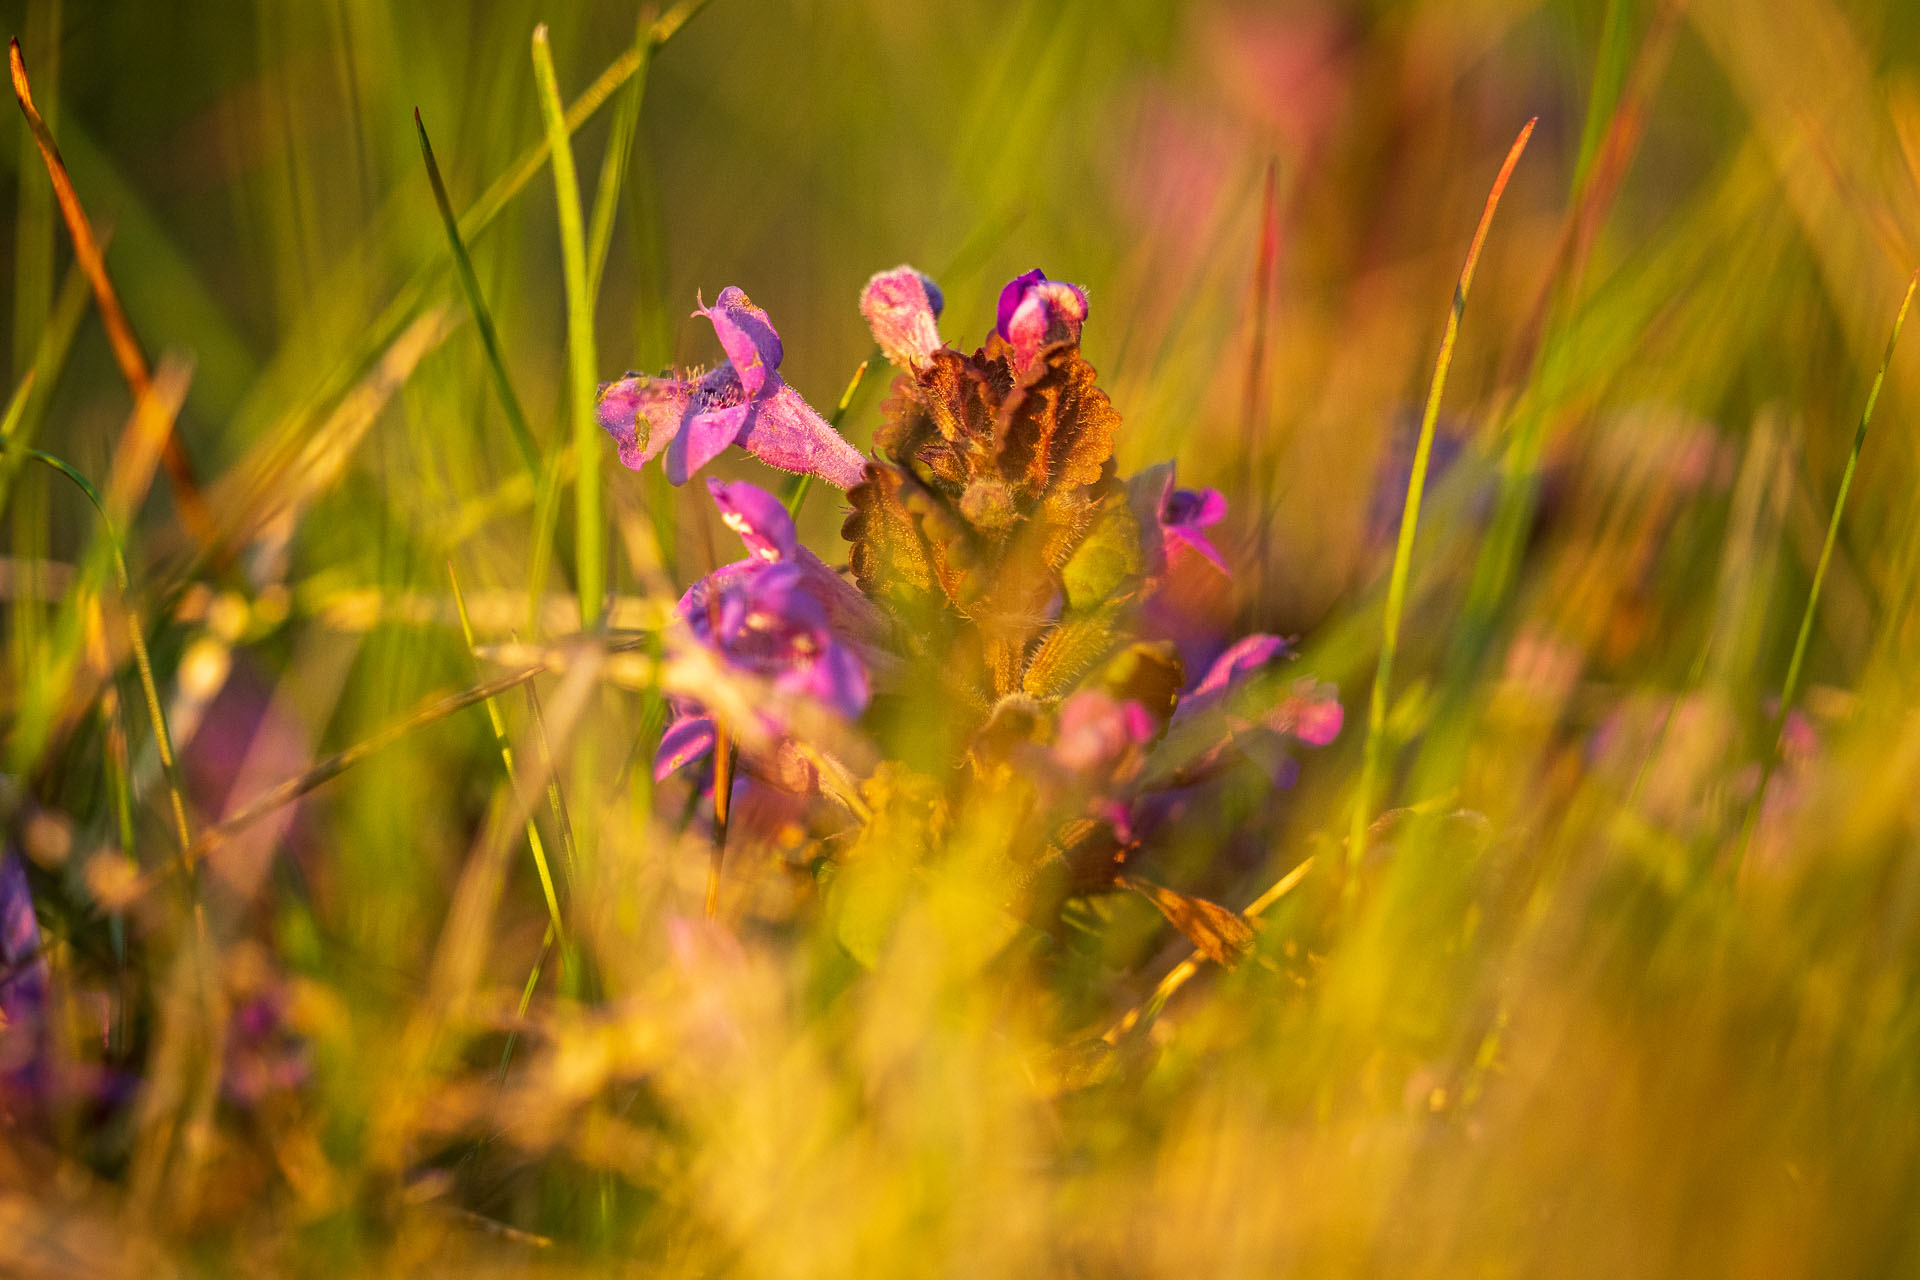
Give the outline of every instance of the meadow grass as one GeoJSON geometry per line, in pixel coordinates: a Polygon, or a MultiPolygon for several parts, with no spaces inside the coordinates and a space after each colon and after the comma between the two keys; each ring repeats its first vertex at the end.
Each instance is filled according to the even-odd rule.
{"type": "MultiPolygon", "coordinates": [[[[1492,0],[1481,3],[785,3],[148,6],[11,2],[32,101],[6,169],[10,379],[0,430],[0,901],[31,901],[33,929],[0,917],[0,995],[43,983],[38,1031],[0,1024],[0,1271],[22,1275],[1891,1275],[1920,1263],[1920,451],[1920,356],[1898,338],[1920,245],[1920,13],[1894,0],[1492,0]],[[1233,572],[1190,574],[1173,603],[1209,636],[1295,636],[1285,676],[1333,682],[1347,717],[1332,744],[1220,777],[1111,885],[1053,902],[1008,864],[1037,838],[1017,780],[942,790],[964,712],[931,662],[853,725],[804,721],[819,802],[799,809],[757,775],[704,797],[696,769],[654,780],[654,752],[699,670],[670,625],[679,593],[736,553],[705,487],[603,463],[595,383],[723,358],[693,306],[739,284],[781,327],[785,378],[863,451],[899,409],[858,306],[864,281],[905,259],[938,280],[946,339],[969,352],[993,327],[1000,283],[1036,265],[1087,290],[1083,349],[1119,415],[1118,474],[1177,458],[1180,485],[1221,489],[1229,516],[1210,531],[1233,572]]],[[[770,488],[829,565],[848,561],[843,495],[733,449],[708,474],[770,488]]],[[[713,696],[749,758],[755,704],[712,671],[713,696]]]]}

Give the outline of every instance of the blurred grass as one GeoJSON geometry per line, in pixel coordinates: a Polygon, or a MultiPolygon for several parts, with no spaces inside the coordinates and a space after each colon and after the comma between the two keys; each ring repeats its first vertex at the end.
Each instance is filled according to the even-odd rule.
{"type": "MultiPolygon", "coordinates": [[[[132,510],[123,539],[194,832],[475,679],[472,646],[558,644],[596,617],[598,546],[616,631],[641,627],[729,545],[702,495],[566,454],[588,352],[598,376],[713,358],[691,300],[740,283],[782,328],[790,381],[827,407],[872,346],[854,303],[867,275],[904,259],[939,272],[955,342],[978,339],[1001,281],[1034,265],[1088,286],[1087,351],[1124,418],[1122,472],[1177,455],[1182,483],[1226,490],[1234,581],[1194,604],[1225,627],[1300,634],[1303,670],[1340,683],[1350,729],[1282,796],[1245,782],[1181,831],[1168,857],[1201,892],[1242,905],[1312,856],[1315,868],[1265,914],[1255,963],[1197,977],[1109,1054],[1089,1048],[1187,953],[1143,902],[1096,901],[1043,960],[1011,947],[987,873],[1015,815],[971,813],[933,865],[878,865],[859,921],[824,915],[793,847],[730,847],[725,930],[696,924],[707,853],[683,781],[647,781],[662,701],[587,645],[529,701],[439,716],[132,901],[124,886],[176,853],[163,765],[133,671],[92,508],[10,447],[31,443],[103,486],[132,410],[23,127],[4,176],[11,373],[3,537],[7,845],[29,855],[67,1059],[141,1071],[149,1083],[116,1133],[69,1099],[49,1129],[0,1127],[0,1269],[26,1274],[440,1273],[1273,1275],[1887,1275],[1916,1266],[1920,1175],[1920,599],[1920,354],[1897,349],[1838,531],[1798,685],[1806,729],[1766,787],[1779,701],[1859,416],[1920,243],[1920,9],[1887,0],[1490,0],[1286,5],[1002,0],[968,6],[718,0],[655,48],[627,4],[1,4],[149,355],[192,357],[179,436],[209,485],[232,562],[197,555],[164,491],[132,510]],[[1433,476],[1412,562],[1372,833],[1345,912],[1341,876],[1393,539],[1369,527],[1384,470],[1412,429],[1473,220],[1515,128],[1541,118],[1488,243],[1437,427],[1461,452],[1433,476]],[[218,1102],[223,1004],[276,982],[311,1055],[307,1089],[249,1109],[218,1102]],[[597,184],[566,261],[527,40],[546,20],[562,99],[624,65],[571,146],[597,184]],[[424,115],[545,476],[529,479],[463,296],[408,115],[424,115]],[[1259,434],[1244,430],[1265,173],[1273,163],[1278,228],[1259,434]],[[549,960],[550,899],[523,841],[562,849],[561,814],[581,841],[552,889],[568,943],[549,960]]],[[[833,561],[841,509],[813,493],[802,530],[833,561]]],[[[865,446],[884,390],[865,387],[843,424],[865,446]]]]}

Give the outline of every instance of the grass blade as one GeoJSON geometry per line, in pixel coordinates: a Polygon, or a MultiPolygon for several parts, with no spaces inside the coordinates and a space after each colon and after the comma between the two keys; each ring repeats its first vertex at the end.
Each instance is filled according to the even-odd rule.
{"type": "MultiPolygon", "coordinates": [[[[525,832],[550,916],[550,937],[564,938],[564,928],[555,885],[543,843],[530,812],[525,825],[525,832]]],[[[520,786],[504,721],[494,698],[482,700],[509,784],[517,790],[520,786]]],[[[450,562],[448,574],[464,640],[471,655],[475,646],[475,639],[464,597],[450,562]]]]}
{"type": "Polygon", "coordinates": [[[490,371],[512,434],[529,472],[537,482],[541,473],[540,454],[527,425],[524,413],[508,376],[496,331],[465,245],[420,113],[416,107],[414,118],[425,165],[437,207],[448,238],[458,276],[484,347],[490,371]]]}
{"type": "Polygon", "coordinates": [[[1779,763],[1788,717],[1797,693],[1817,608],[1836,543],[1838,532],[1871,420],[1903,326],[1920,285],[1920,271],[1916,271],[1910,280],[1891,330],[1881,363],[1871,385],[1840,482],[1781,691],[1775,727],[1768,746],[1765,766],[1751,801],[1736,855],[1735,874],[1744,860],[1758,822],[1768,785],[1779,763]]]}
{"type": "Polygon", "coordinates": [[[565,288],[568,310],[569,397],[576,463],[576,579],[582,627],[591,628],[598,620],[604,589],[599,441],[594,409],[596,359],[592,300],[588,283],[584,231],[578,185],[568,128],[553,66],[546,25],[537,26],[532,37],[532,58],[547,135],[558,207],[565,288]]]}
{"type": "Polygon", "coordinates": [[[1458,280],[1427,397],[1399,529],[1384,610],[1382,644],[1371,693],[1361,776],[1353,810],[1347,854],[1350,868],[1357,866],[1364,853],[1374,790],[1382,764],[1387,703],[1409,577],[1411,557],[1439,409],[1473,274],[1500,199],[1538,120],[1529,120],[1513,143],[1491,189],[1458,280]]]}
{"type": "Polygon", "coordinates": [[[641,113],[654,42],[652,22],[643,9],[632,51],[639,61],[635,73],[625,88],[612,119],[588,226],[587,275],[590,295],[597,300],[610,247],[621,187],[631,159],[632,148],[641,113]]]}
{"type": "MultiPolygon", "coordinates": [[[[137,403],[148,397],[152,380],[149,366],[107,273],[100,244],[69,177],[53,136],[34,103],[19,40],[10,41],[10,72],[15,95],[42,156],[73,245],[75,257],[90,282],[116,361],[137,403]]],[[[204,546],[212,545],[214,522],[177,432],[170,431],[164,444],[163,460],[186,526],[204,546]]]]}

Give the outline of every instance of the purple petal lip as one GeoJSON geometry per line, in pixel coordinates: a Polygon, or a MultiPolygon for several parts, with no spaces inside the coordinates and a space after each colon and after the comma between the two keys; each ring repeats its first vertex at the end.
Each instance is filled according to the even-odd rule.
{"type": "Polygon", "coordinates": [[[687,764],[705,755],[713,749],[716,737],[713,721],[704,715],[686,714],[672,722],[663,733],[653,766],[654,780],[660,781],[687,764]]]}
{"type": "Polygon", "coordinates": [[[765,561],[793,560],[796,556],[798,545],[795,526],[784,505],[763,489],[746,482],[729,483],[709,478],[706,485],[727,526],[741,536],[750,554],[765,561]]]}
{"type": "Polygon", "coordinates": [[[1036,268],[1014,278],[1004,287],[998,301],[996,329],[1003,339],[1011,340],[1009,329],[1015,313],[1033,286],[1045,282],[1046,278],[1042,270],[1036,268]]]}
{"type": "Polygon", "coordinates": [[[711,308],[702,306],[692,314],[708,318],[731,364],[750,396],[759,394],[770,376],[783,361],[782,341],[764,311],[753,305],[738,286],[726,286],[711,308]]]}

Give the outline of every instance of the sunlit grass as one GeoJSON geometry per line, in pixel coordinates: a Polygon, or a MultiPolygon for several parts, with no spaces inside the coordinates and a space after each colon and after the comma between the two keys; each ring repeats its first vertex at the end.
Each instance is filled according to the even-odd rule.
{"type": "MultiPolygon", "coordinates": [[[[1913,447],[1919,357],[1888,332],[1920,253],[1920,21],[1902,4],[1829,0],[1287,6],[999,1],[983,5],[224,6],[178,13],[21,0],[9,9],[45,129],[20,124],[9,170],[11,372],[0,429],[0,831],[32,897],[37,949],[0,952],[0,987],[44,973],[47,1065],[61,1087],[21,1090],[21,1026],[0,1028],[0,1271],[14,1274],[1309,1275],[1887,1275],[1914,1266],[1920,1161],[1920,451],[1913,447]],[[939,280],[946,339],[969,352],[993,326],[1000,283],[1036,265],[1088,289],[1084,350],[1120,415],[1119,476],[1177,457],[1179,482],[1226,492],[1225,560],[1181,584],[1180,614],[1213,637],[1296,636],[1286,672],[1337,683],[1347,724],[1285,787],[1240,767],[1152,836],[1141,884],[1237,909],[1254,926],[1247,958],[1222,970],[1138,893],[1086,893],[1051,911],[1013,851],[1043,843],[1017,769],[998,787],[939,781],[965,716],[928,665],[854,729],[821,723],[823,803],[801,810],[752,777],[737,786],[709,903],[714,808],[689,770],[653,780],[654,751],[692,672],[665,630],[679,592],[739,551],[705,492],[603,461],[595,382],[722,359],[694,303],[737,283],[780,324],[789,383],[865,451],[894,397],[857,305],[868,275],[908,260],[939,280]]],[[[844,496],[733,450],[709,471],[769,488],[829,565],[846,564],[844,496]]]]}

